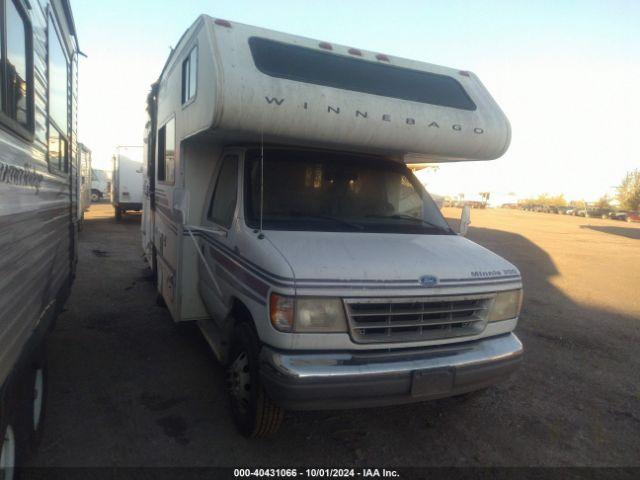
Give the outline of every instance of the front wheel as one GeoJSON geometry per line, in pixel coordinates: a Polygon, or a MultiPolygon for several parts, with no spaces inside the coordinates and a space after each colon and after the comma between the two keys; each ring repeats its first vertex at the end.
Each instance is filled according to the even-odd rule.
{"type": "Polygon", "coordinates": [[[39,350],[33,363],[29,370],[26,384],[28,389],[25,393],[26,398],[31,408],[27,415],[28,435],[31,451],[35,451],[41,441],[43,429],[43,420],[45,415],[47,402],[47,395],[48,375],[46,349],[46,342],[39,350]]]}
{"type": "Polygon", "coordinates": [[[121,221],[123,212],[120,208],[116,207],[114,207],[115,209],[115,219],[117,222],[121,221]]]}
{"type": "Polygon", "coordinates": [[[16,438],[12,424],[8,424],[0,434],[0,461],[0,477],[4,480],[13,480],[15,477],[16,457],[17,449],[16,438]]]}
{"type": "Polygon", "coordinates": [[[236,327],[227,374],[227,387],[231,404],[231,408],[234,421],[241,434],[247,437],[266,437],[276,433],[282,422],[285,412],[271,400],[260,383],[258,358],[259,354],[259,342],[254,329],[249,323],[243,322],[236,327]]]}

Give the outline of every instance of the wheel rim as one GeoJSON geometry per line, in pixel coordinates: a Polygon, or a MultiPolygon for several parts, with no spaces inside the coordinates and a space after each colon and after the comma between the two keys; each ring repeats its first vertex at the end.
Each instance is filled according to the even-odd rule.
{"type": "Polygon", "coordinates": [[[42,410],[44,394],[44,377],[42,369],[38,369],[36,372],[34,384],[33,416],[33,425],[34,430],[38,430],[42,415],[42,410]]]}
{"type": "Polygon", "coordinates": [[[11,426],[8,426],[4,434],[4,440],[2,444],[2,448],[0,454],[0,479],[5,480],[13,480],[14,476],[15,458],[15,437],[11,426]]]}
{"type": "Polygon", "coordinates": [[[246,352],[241,352],[230,366],[228,376],[228,385],[231,396],[236,406],[241,414],[245,414],[249,407],[250,398],[251,378],[248,356],[246,352]]]}

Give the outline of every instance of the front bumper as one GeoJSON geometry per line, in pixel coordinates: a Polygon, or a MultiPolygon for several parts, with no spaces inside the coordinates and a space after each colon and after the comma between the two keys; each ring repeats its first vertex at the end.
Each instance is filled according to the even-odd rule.
{"type": "Polygon", "coordinates": [[[470,342],[417,349],[390,350],[371,352],[304,352],[280,351],[264,345],[261,351],[260,364],[261,380],[269,396],[284,408],[295,410],[313,410],[380,406],[414,402],[452,396],[483,388],[504,379],[519,366],[522,359],[523,346],[515,334],[511,333],[470,342]]]}

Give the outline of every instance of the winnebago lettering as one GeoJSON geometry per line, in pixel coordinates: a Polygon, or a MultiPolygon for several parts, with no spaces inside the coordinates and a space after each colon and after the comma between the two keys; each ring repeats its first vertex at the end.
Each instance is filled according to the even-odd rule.
{"type": "MultiPolygon", "coordinates": [[[[375,115],[370,116],[368,111],[355,110],[354,112],[349,112],[359,118],[367,119],[372,118],[378,118],[383,121],[389,122],[393,121],[390,113],[386,113],[375,115]]],[[[401,121],[408,125],[424,125],[429,128],[440,128],[440,124],[435,121],[431,121],[417,122],[415,118],[405,117],[401,121]]],[[[266,103],[281,106],[285,103],[285,98],[280,98],[265,96],[266,103]]],[[[341,114],[341,107],[327,106],[326,109],[327,113],[341,114]]],[[[463,126],[459,124],[454,124],[450,126],[452,130],[459,132],[463,130],[463,126]]],[[[473,127],[472,131],[476,134],[484,134],[484,129],[477,127],[473,127]]],[[[309,110],[310,108],[308,102],[304,102],[301,107],[305,110],[309,110]]]]}

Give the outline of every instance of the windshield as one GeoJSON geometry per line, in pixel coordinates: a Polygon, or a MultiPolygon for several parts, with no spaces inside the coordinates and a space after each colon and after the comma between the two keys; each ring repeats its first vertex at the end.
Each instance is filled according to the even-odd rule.
{"type": "MultiPolygon", "coordinates": [[[[406,166],[391,161],[352,155],[312,151],[274,150],[268,149],[264,153],[263,229],[286,230],[345,231],[427,234],[453,234],[433,201],[406,166]]],[[[249,151],[245,164],[245,212],[247,224],[253,228],[259,227],[260,197],[260,152],[249,151]]]]}

